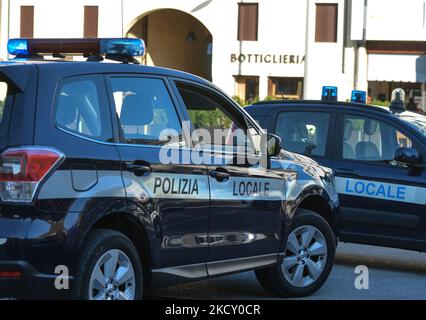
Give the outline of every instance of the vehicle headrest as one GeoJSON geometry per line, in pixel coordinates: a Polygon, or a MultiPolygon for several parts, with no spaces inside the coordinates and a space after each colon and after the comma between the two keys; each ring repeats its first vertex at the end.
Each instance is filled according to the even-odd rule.
{"type": "Polygon", "coordinates": [[[60,95],[59,98],[57,110],[56,115],[57,113],[57,120],[60,125],[64,126],[68,126],[73,123],[76,119],[77,115],[77,109],[76,105],[74,101],[71,97],[64,95],[60,95]]]}
{"type": "Polygon", "coordinates": [[[353,126],[351,121],[349,120],[345,120],[344,127],[344,140],[346,141],[350,139],[352,135],[353,130],[353,126]]]}
{"type": "Polygon", "coordinates": [[[299,131],[301,136],[306,139],[309,138],[309,133],[307,128],[305,124],[301,123],[299,126],[299,131]]]}
{"type": "Polygon", "coordinates": [[[153,119],[153,107],[150,100],[138,94],[132,94],[127,96],[126,96],[123,102],[120,118],[122,125],[147,125],[152,123],[153,119]]]}
{"type": "Polygon", "coordinates": [[[372,120],[370,119],[366,119],[364,123],[364,132],[369,136],[371,136],[375,134],[377,130],[378,125],[377,121],[372,120]]]}

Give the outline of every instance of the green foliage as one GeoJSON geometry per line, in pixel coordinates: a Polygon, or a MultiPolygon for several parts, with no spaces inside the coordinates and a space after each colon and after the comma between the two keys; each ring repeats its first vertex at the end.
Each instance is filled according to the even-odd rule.
{"type": "Polygon", "coordinates": [[[270,101],[275,100],[277,99],[271,96],[266,96],[268,97],[264,97],[266,98],[262,101],[270,101]]]}
{"type": "Polygon", "coordinates": [[[372,100],[370,104],[373,105],[387,107],[389,107],[390,103],[390,101],[384,101],[376,100],[372,100]]]}
{"type": "Polygon", "coordinates": [[[5,105],[5,101],[0,101],[0,121],[3,117],[3,114],[5,105]]]}
{"type": "Polygon", "coordinates": [[[241,106],[243,106],[245,103],[243,99],[242,99],[238,96],[234,96],[232,97],[235,102],[236,102],[241,106]]]}
{"type": "MultiPolygon", "coordinates": [[[[250,101],[245,101],[239,97],[238,96],[234,96],[232,97],[241,107],[245,107],[247,106],[258,102],[262,100],[257,96],[252,100],[250,101]]],[[[267,96],[266,98],[261,101],[265,101],[268,101],[275,100],[275,98],[271,96],[267,96]]]]}
{"type": "Polygon", "coordinates": [[[259,97],[258,96],[253,99],[249,101],[245,101],[239,97],[237,96],[233,96],[232,98],[242,107],[244,107],[255,103],[260,101],[259,97]]]}
{"type": "Polygon", "coordinates": [[[196,129],[197,128],[229,128],[231,125],[231,120],[222,112],[218,109],[213,111],[201,110],[189,110],[189,115],[196,129]]]}

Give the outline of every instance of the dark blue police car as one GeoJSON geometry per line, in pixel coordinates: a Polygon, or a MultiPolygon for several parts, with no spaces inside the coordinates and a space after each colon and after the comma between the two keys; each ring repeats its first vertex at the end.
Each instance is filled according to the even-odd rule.
{"type": "MultiPolygon", "coordinates": [[[[337,102],[336,89],[325,88],[323,101],[280,101],[260,102],[245,109],[269,132],[274,133],[282,138],[284,149],[311,157],[323,165],[333,168],[340,200],[342,220],[341,229],[341,241],[402,248],[421,251],[426,251],[426,116],[404,110],[403,97],[394,99],[390,108],[379,107],[353,102],[347,103],[337,102]]],[[[353,92],[354,101],[359,101],[360,95],[366,97],[363,93],[353,92]]]]}
{"type": "Polygon", "coordinates": [[[339,227],[338,195],[335,189],[332,171],[305,157],[282,151],[280,139],[273,135],[265,135],[256,122],[223,93],[203,79],[181,72],[137,65],[136,56],[143,54],[143,41],[135,39],[17,39],[9,41],[9,52],[17,58],[0,66],[0,92],[3,96],[0,115],[0,200],[0,295],[22,298],[141,299],[144,288],[164,286],[248,270],[256,270],[257,278],[264,287],[279,296],[303,296],[315,292],[326,280],[332,268],[339,227]],[[43,54],[57,58],[67,54],[84,54],[89,62],[46,61],[43,54]],[[192,133],[226,130],[220,140],[207,141],[192,133]],[[124,63],[99,63],[105,58],[124,63]]]}

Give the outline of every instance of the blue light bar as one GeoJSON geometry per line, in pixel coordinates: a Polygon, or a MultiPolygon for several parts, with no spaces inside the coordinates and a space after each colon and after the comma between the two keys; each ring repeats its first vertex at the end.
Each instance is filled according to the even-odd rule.
{"type": "Polygon", "coordinates": [[[110,55],[122,55],[134,57],[139,56],[143,56],[145,52],[145,45],[143,39],[129,38],[119,38],[115,39],[100,39],[100,53],[110,55]]]}
{"type": "Polygon", "coordinates": [[[121,56],[132,57],[143,56],[145,52],[145,45],[143,40],[134,38],[92,39],[87,38],[85,39],[10,39],[8,43],[8,50],[9,54],[16,56],[45,55],[61,54],[70,55],[98,55],[121,56]]]}
{"type": "Polygon", "coordinates": [[[322,89],[322,101],[337,101],[338,99],[338,88],[333,86],[324,86],[322,89]]]}
{"type": "Polygon", "coordinates": [[[366,102],[366,93],[365,91],[353,90],[352,93],[351,98],[351,102],[357,103],[361,103],[365,104],[366,102]]]}
{"type": "Polygon", "coordinates": [[[8,53],[11,55],[17,56],[18,55],[27,55],[29,54],[28,49],[28,39],[12,39],[8,41],[7,49],[8,47],[8,53]]]}

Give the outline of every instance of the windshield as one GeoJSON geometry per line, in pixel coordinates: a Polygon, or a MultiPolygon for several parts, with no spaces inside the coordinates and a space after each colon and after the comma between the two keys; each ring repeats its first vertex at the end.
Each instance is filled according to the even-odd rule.
{"type": "Polygon", "coordinates": [[[400,115],[400,119],[401,119],[407,122],[416,128],[426,138],[426,116],[417,113],[411,112],[405,112],[400,115]]]}

